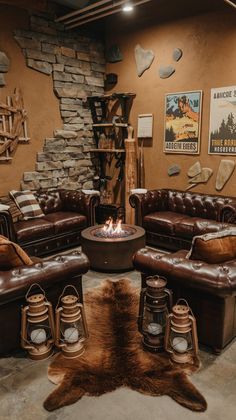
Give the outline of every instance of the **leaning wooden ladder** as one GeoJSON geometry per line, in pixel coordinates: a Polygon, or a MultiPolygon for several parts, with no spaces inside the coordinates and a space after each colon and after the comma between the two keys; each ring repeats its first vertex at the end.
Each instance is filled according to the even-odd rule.
{"type": "Polygon", "coordinates": [[[28,143],[30,139],[27,132],[27,114],[24,108],[23,98],[21,90],[18,88],[16,88],[13,95],[6,98],[6,103],[0,102],[0,161],[11,161],[15,151],[19,142],[22,143],[28,143]]]}

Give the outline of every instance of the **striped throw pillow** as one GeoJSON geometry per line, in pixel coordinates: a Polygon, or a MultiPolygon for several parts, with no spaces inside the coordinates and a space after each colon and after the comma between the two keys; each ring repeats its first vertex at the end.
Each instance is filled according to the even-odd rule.
{"type": "Polygon", "coordinates": [[[23,215],[23,220],[27,220],[35,218],[43,217],[44,215],[39,204],[34,195],[32,192],[27,190],[23,191],[17,191],[13,190],[9,193],[14,200],[17,206],[23,215]]]}

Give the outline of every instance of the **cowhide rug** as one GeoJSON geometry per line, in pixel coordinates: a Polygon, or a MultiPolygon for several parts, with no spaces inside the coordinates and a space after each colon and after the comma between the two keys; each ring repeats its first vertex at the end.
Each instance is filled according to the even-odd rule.
{"type": "Polygon", "coordinates": [[[139,299],[139,290],[133,288],[129,280],[120,280],[116,283],[106,279],[99,288],[92,289],[85,294],[85,308],[90,336],[87,342],[85,352],[81,357],[71,360],[64,358],[61,354],[57,355],[49,367],[48,374],[49,379],[59,386],[48,397],[44,403],[44,407],[49,411],[74,403],[84,396],[99,396],[105,393],[113,391],[120,387],[127,387],[144,394],[155,396],[168,395],[180,404],[194,411],[205,411],[207,406],[204,398],[189,380],[187,375],[197,370],[199,366],[199,360],[194,361],[194,365],[179,366],[170,362],[167,354],[163,353],[153,354],[142,350],[141,337],[137,329],[137,318],[139,299]]]}

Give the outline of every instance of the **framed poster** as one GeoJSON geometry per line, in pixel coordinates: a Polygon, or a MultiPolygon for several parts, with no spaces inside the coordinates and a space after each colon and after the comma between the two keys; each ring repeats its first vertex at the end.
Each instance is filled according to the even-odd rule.
{"type": "Polygon", "coordinates": [[[164,136],[164,152],[169,153],[196,154],[199,154],[200,148],[200,131],[201,115],[202,95],[202,91],[188,91],[190,92],[170,93],[165,95],[165,113],[164,136]]]}
{"type": "Polygon", "coordinates": [[[211,89],[210,114],[209,143],[208,154],[217,154],[236,155],[236,86],[232,86],[228,87],[217,88],[211,89]]]}

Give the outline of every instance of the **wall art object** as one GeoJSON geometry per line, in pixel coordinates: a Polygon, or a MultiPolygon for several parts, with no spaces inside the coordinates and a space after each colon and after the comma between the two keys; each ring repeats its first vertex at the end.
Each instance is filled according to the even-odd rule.
{"type": "Polygon", "coordinates": [[[111,45],[106,52],[106,61],[110,63],[114,63],[119,62],[123,60],[123,56],[118,45],[111,45]]]}
{"type": "Polygon", "coordinates": [[[215,187],[217,191],[221,191],[225,185],[226,183],[230,178],[235,168],[235,161],[226,159],[222,159],[219,166],[216,178],[216,185],[215,187]]]}
{"type": "Polygon", "coordinates": [[[146,50],[142,48],[138,43],[135,48],[135,58],[137,69],[138,76],[141,77],[144,72],[150,67],[153,61],[155,56],[152,50],[146,50]]]}
{"type": "Polygon", "coordinates": [[[169,153],[196,154],[199,154],[200,148],[200,133],[201,113],[202,91],[190,91],[188,92],[170,93],[165,95],[165,112],[164,135],[164,152],[169,153]]]}
{"type": "Polygon", "coordinates": [[[137,137],[140,138],[144,139],[145,138],[152,138],[153,134],[153,114],[139,114],[138,117],[138,122],[137,137]]]}
{"type": "Polygon", "coordinates": [[[211,90],[210,115],[209,143],[208,154],[217,154],[236,155],[236,86],[231,86],[229,87],[215,88],[211,90]]]}
{"type": "Polygon", "coordinates": [[[168,176],[178,175],[180,173],[181,169],[181,168],[178,164],[175,164],[171,165],[168,169],[168,176]]]}
{"type": "Polygon", "coordinates": [[[4,73],[8,72],[10,63],[10,61],[6,54],[4,52],[0,51],[0,87],[6,86],[5,85],[5,78],[3,73],[4,73]]]}
{"type": "Polygon", "coordinates": [[[207,168],[202,168],[201,173],[191,178],[188,182],[192,184],[205,183],[207,182],[212,175],[213,174],[213,170],[210,168],[205,167],[207,168]]]}
{"type": "Polygon", "coordinates": [[[202,170],[201,165],[199,161],[198,161],[194,163],[189,169],[187,173],[187,174],[189,177],[193,177],[201,173],[202,170]]]}
{"type": "Polygon", "coordinates": [[[159,74],[160,78],[162,78],[163,79],[168,78],[175,72],[175,68],[173,66],[169,65],[170,66],[161,66],[159,69],[159,74]]]}
{"type": "Polygon", "coordinates": [[[11,161],[14,153],[16,149],[19,142],[24,143],[28,143],[30,139],[28,138],[27,131],[27,127],[26,123],[27,115],[26,111],[24,108],[23,98],[21,90],[18,88],[16,88],[12,96],[7,96],[6,103],[0,102],[0,162],[11,161]]]}
{"type": "Polygon", "coordinates": [[[183,51],[179,48],[175,48],[173,51],[173,52],[172,56],[174,61],[176,61],[176,62],[180,60],[183,54],[183,51]]]}

